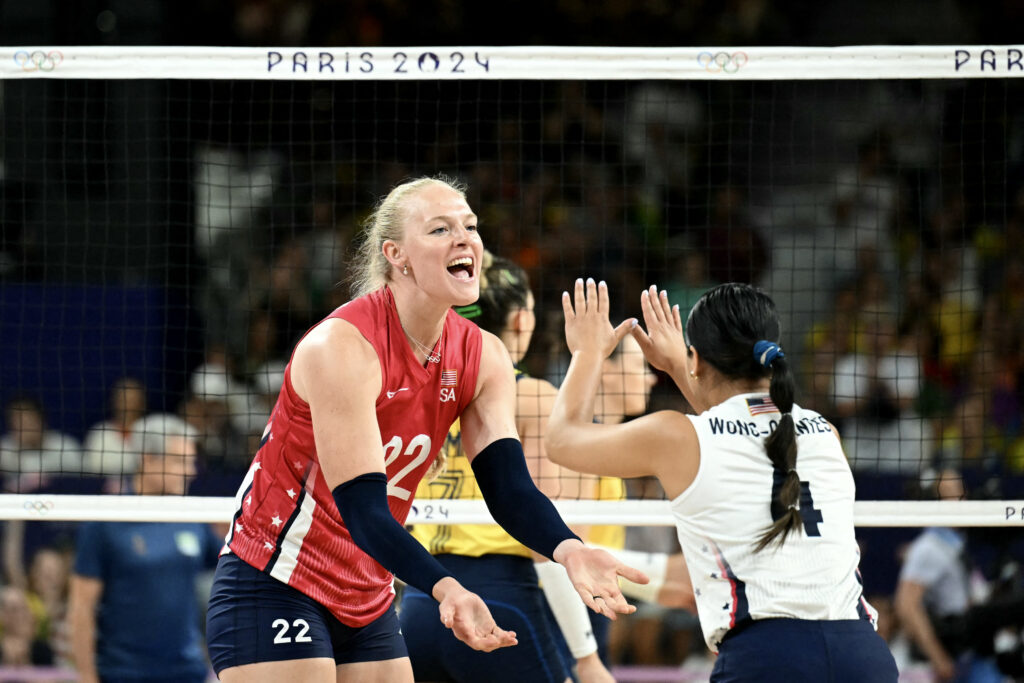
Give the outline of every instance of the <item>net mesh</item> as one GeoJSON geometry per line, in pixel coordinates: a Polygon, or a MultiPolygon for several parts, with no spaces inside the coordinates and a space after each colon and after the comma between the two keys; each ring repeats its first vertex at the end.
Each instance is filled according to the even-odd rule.
{"type": "MultiPolygon", "coordinates": [[[[864,501],[916,498],[923,475],[944,465],[962,468],[973,496],[1006,502],[992,518],[1020,519],[1012,500],[1022,497],[1023,262],[1018,249],[1024,230],[1021,55],[1015,48],[878,47],[822,49],[421,48],[383,50],[122,48],[7,49],[3,50],[0,239],[0,401],[5,406],[0,469],[14,509],[55,501],[35,496],[121,491],[138,463],[126,431],[146,411],[182,414],[200,433],[200,470],[190,493],[218,497],[232,495],[257,448],[291,348],[305,330],[347,299],[348,251],[360,222],[379,196],[403,178],[442,172],[466,181],[487,248],[527,269],[535,296],[538,327],[522,368],[557,385],[566,368],[559,296],[580,275],[608,281],[615,318],[637,315],[640,289],[658,283],[684,311],[712,284],[728,280],[758,283],[780,306],[785,353],[796,362],[800,404],[820,411],[840,428],[864,501]]],[[[649,408],[687,408],[666,377],[658,375],[649,408]]]]}

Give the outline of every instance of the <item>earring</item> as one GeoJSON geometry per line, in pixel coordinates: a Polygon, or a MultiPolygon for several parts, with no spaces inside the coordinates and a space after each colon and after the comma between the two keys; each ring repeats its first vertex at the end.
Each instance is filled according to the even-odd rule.
{"type": "Polygon", "coordinates": [[[404,264],[402,273],[407,276],[408,274],[408,266],[404,264]]]}
{"type": "Polygon", "coordinates": [[[699,379],[697,375],[693,372],[691,371],[689,374],[690,378],[694,380],[698,380],[699,379]]]}

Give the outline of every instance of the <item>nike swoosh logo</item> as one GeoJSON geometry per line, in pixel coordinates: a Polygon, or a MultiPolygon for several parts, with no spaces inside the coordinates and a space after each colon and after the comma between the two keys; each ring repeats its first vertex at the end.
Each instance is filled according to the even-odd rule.
{"type": "Polygon", "coordinates": [[[386,391],[386,397],[389,399],[393,398],[397,393],[403,391],[407,391],[408,389],[407,387],[403,387],[393,391],[386,391]]]}

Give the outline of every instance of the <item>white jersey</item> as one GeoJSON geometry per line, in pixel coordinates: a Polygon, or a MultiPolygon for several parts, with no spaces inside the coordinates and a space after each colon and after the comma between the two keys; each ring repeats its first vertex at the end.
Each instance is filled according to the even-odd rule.
{"type": "Polygon", "coordinates": [[[802,484],[800,507],[805,527],[798,533],[791,533],[782,547],[773,544],[754,554],[755,542],[772,523],[771,503],[774,482],[783,480],[780,472],[777,477],[764,447],[765,439],[778,423],[781,415],[766,394],[737,395],[697,416],[688,416],[696,429],[700,448],[700,465],[693,483],[670,504],[693,584],[701,626],[709,648],[715,652],[729,629],[747,619],[790,618],[813,620],[869,619],[875,625],[878,613],[864,600],[858,568],[859,551],[854,534],[853,512],[856,485],[838,439],[826,419],[814,412],[793,406],[798,448],[796,467],[802,484]]]}

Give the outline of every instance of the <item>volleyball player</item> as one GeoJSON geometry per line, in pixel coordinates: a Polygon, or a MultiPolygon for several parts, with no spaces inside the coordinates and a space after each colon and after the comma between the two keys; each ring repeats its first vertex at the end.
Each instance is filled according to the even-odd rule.
{"type": "Polygon", "coordinates": [[[439,601],[438,618],[471,648],[487,651],[516,644],[516,634],[498,627],[481,598],[467,590],[402,528],[417,486],[456,417],[461,419],[463,446],[494,518],[527,546],[564,565],[586,605],[609,616],[633,612],[618,589],[618,575],[643,583],[647,578],[600,550],[586,547],[564,524],[550,502],[532,483],[514,425],[515,385],[511,361],[500,341],[454,313],[451,306],[472,304],[478,297],[482,243],[463,189],[441,179],[423,178],[394,187],[368,219],[354,298],[311,329],[296,346],[260,447],[236,497],[237,508],[213,585],[208,616],[209,651],[216,671],[223,681],[411,681],[413,676],[393,605],[392,574],[439,601]]]}
{"type": "Polygon", "coordinates": [[[668,495],[696,596],[699,618],[709,649],[718,653],[711,681],[862,682],[897,681],[894,657],[874,628],[877,614],[863,598],[853,522],[854,482],[835,429],[818,414],[793,404],[794,381],[778,343],[780,326],[773,301],[761,291],[743,284],[724,284],[708,290],[690,311],[684,336],[679,312],[653,286],[640,297],[647,331],[629,319],[613,329],[608,320],[608,287],[578,280],[573,295],[563,294],[566,336],[573,358],[557,397],[546,436],[549,457],[561,465],[605,476],[657,476],[668,495]],[[620,425],[593,424],[592,417],[601,364],[622,337],[632,332],[652,365],[669,373],[699,415],[660,411],[620,425]]]}

